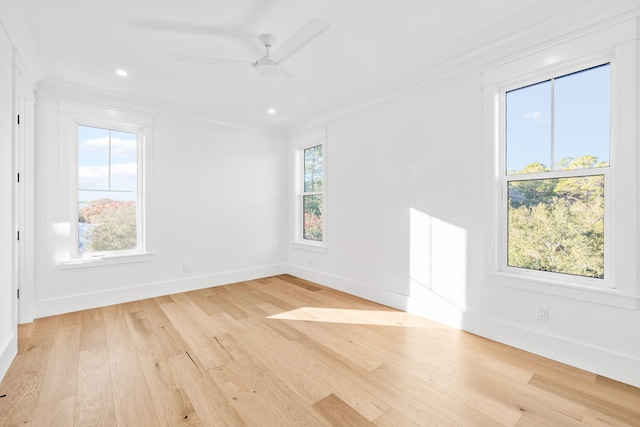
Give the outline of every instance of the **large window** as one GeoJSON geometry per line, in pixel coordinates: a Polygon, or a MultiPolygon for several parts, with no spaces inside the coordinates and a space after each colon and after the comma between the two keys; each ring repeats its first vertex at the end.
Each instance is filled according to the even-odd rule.
{"type": "Polygon", "coordinates": [[[151,179],[152,135],[153,117],[144,114],[68,100],[59,100],[59,140],[63,142],[60,149],[59,164],[61,188],[68,187],[69,191],[57,194],[57,199],[61,206],[68,205],[68,213],[57,225],[55,230],[61,248],[67,245],[68,251],[60,250],[55,258],[60,269],[70,269],[146,261],[153,259],[149,215],[151,179]]]}
{"type": "Polygon", "coordinates": [[[637,116],[638,60],[637,27],[630,21],[573,38],[525,49],[486,68],[483,72],[485,111],[484,189],[490,190],[483,199],[482,278],[484,283],[618,307],[637,309],[638,207],[638,137],[637,116]]]}
{"type": "Polygon", "coordinates": [[[323,218],[324,184],[323,149],[323,144],[318,144],[302,149],[302,190],[301,194],[302,200],[302,212],[303,216],[302,227],[302,240],[317,242],[323,242],[323,218]]]}
{"type": "Polygon", "coordinates": [[[504,91],[503,168],[501,173],[503,249],[500,254],[506,270],[526,270],[542,274],[571,276],[579,280],[604,281],[609,273],[609,213],[607,209],[612,165],[610,159],[610,101],[611,97],[610,64],[604,64],[532,84],[504,91]]]}
{"type": "Polygon", "coordinates": [[[140,132],[119,130],[78,124],[76,128],[77,134],[77,164],[78,168],[77,215],[77,248],[78,254],[141,252],[140,220],[141,216],[139,212],[142,206],[139,189],[140,183],[139,149],[142,137],[140,132]]]}

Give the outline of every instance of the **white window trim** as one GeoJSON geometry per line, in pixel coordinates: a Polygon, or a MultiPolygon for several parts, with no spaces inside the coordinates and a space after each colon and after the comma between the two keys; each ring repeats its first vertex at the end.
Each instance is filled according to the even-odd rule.
{"type": "Polygon", "coordinates": [[[152,136],[152,117],[144,114],[66,100],[59,100],[59,113],[61,150],[68,151],[61,154],[60,159],[67,159],[66,167],[61,167],[61,182],[66,182],[68,190],[66,219],[61,213],[62,224],[68,223],[68,227],[62,227],[59,231],[67,241],[67,251],[60,250],[57,259],[57,264],[60,269],[70,269],[148,261],[153,258],[151,237],[150,204],[152,136]],[[77,249],[78,231],[76,226],[78,211],[78,181],[77,164],[78,160],[77,125],[83,125],[136,133],[138,137],[138,199],[144,202],[137,204],[136,213],[138,217],[138,247],[133,250],[79,254],[77,249]]]}
{"type": "Polygon", "coordinates": [[[535,292],[632,309],[637,309],[640,298],[637,283],[636,253],[637,229],[636,215],[637,177],[635,169],[637,160],[636,97],[637,92],[636,71],[637,45],[635,24],[630,21],[561,43],[557,43],[519,56],[511,61],[503,61],[497,66],[487,69],[484,74],[485,120],[485,192],[492,196],[486,198],[484,208],[483,268],[482,278],[487,283],[535,292]],[[607,283],[599,279],[574,278],[564,275],[513,268],[506,268],[504,232],[506,214],[502,200],[503,149],[502,96],[508,90],[604,63],[610,63],[612,84],[610,170],[605,178],[607,199],[606,211],[614,212],[615,220],[607,214],[605,244],[610,245],[604,250],[610,257],[605,263],[607,283]],[[605,39],[607,46],[602,46],[605,39]]]}
{"type": "Polygon", "coordinates": [[[295,227],[292,247],[313,252],[324,253],[328,252],[328,225],[327,181],[327,166],[328,164],[326,128],[320,128],[293,138],[291,144],[294,148],[295,156],[294,164],[295,178],[295,204],[294,221],[295,227]],[[323,240],[320,242],[309,240],[303,238],[303,210],[304,154],[304,150],[318,145],[322,145],[323,167],[323,188],[320,193],[323,199],[323,209],[322,214],[323,240]]]}

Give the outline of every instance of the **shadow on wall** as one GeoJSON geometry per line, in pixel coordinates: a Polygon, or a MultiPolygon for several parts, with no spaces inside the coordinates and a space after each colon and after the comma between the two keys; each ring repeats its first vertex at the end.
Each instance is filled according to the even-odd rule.
{"type": "Polygon", "coordinates": [[[406,311],[461,329],[463,315],[467,307],[467,230],[410,207],[410,231],[409,294],[406,311]]]}

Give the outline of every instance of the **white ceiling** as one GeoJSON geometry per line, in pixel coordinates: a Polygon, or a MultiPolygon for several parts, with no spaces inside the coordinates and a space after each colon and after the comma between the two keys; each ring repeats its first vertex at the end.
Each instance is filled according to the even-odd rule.
{"type": "Polygon", "coordinates": [[[452,59],[565,12],[600,0],[286,0],[21,0],[22,6],[46,74],[45,84],[63,84],[90,88],[119,97],[138,100],[145,105],[156,105],[161,110],[168,107],[211,120],[265,128],[285,128],[297,125],[452,59]],[[228,66],[180,63],[171,58],[175,54],[257,61],[265,53],[256,36],[261,33],[273,33],[278,39],[274,50],[316,15],[331,27],[286,61],[282,68],[291,87],[308,99],[307,103],[297,104],[274,79],[260,75],[254,69],[228,66]],[[117,68],[126,69],[130,74],[125,78],[114,75],[117,68]],[[278,110],[275,115],[266,114],[269,106],[278,110]]]}

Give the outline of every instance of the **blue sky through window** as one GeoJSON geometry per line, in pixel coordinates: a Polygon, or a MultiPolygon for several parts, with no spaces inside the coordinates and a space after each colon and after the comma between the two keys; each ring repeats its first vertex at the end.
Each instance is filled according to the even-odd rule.
{"type": "Polygon", "coordinates": [[[78,126],[78,179],[81,203],[101,198],[109,198],[119,200],[136,200],[137,182],[137,135],[133,133],[86,126],[78,126]]]}
{"type": "Polygon", "coordinates": [[[610,106],[610,66],[607,64],[511,91],[506,93],[506,171],[519,171],[529,164],[535,162],[541,163],[549,168],[555,163],[566,157],[578,158],[588,154],[597,157],[599,162],[609,162],[610,106]]]}

